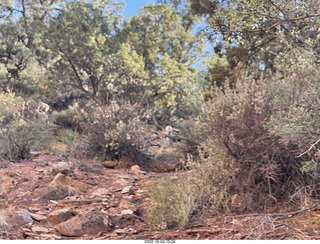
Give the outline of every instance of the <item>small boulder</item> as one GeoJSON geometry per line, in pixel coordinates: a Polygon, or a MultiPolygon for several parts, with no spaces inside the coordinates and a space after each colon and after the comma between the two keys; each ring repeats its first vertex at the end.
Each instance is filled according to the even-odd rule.
{"type": "Polygon", "coordinates": [[[55,229],[61,234],[66,236],[70,236],[77,237],[85,235],[93,236],[99,233],[100,232],[108,232],[109,230],[109,221],[108,216],[102,213],[96,212],[89,212],[91,213],[87,213],[80,215],[76,216],[73,218],[59,224],[55,226],[55,229]]]}
{"type": "Polygon", "coordinates": [[[40,156],[41,152],[37,151],[30,151],[28,154],[29,157],[32,158],[36,158],[40,156]]]}
{"type": "Polygon", "coordinates": [[[119,160],[118,162],[117,169],[124,169],[128,170],[133,166],[135,165],[133,161],[130,157],[124,156],[122,156],[119,160]]]}
{"type": "Polygon", "coordinates": [[[132,186],[126,186],[126,187],[122,189],[121,193],[124,194],[128,194],[126,193],[131,194],[134,192],[132,186]]]}
{"type": "Polygon", "coordinates": [[[114,169],[118,164],[118,162],[114,161],[105,161],[100,164],[106,168],[110,168],[114,169]]]}
{"type": "Polygon", "coordinates": [[[71,172],[72,172],[71,168],[69,163],[64,161],[63,161],[56,163],[52,165],[52,174],[56,175],[56,174],[60,173],[64,173],[67,174],[71,172]]]}
{"type": "Polygon", "coordinates": [[[24,210],[19,211],[18,214],[20,216],[28,223],[34,224],[32,223],[34,222],[28,210],[22,209],[24,210]]]}
{"type": "Polygon", "coordinates": [[[40,234],[43,233],[49,233],[50,231],[50,230],[44,227],[40,226],[33,226],[31,230],[32,230],[32,232],[40,234]]]}
{"type": "Polygon", "coordinates": [[[13,211],[8,210],[4,212],[4,217],[7,222],[12,226],[22,226],[26,225],[30,223],[31,223],[32,225],[33,221],[30,215],[29,216],[24,212],[20,213],[20,215],[17,213],[13,211]]]}
{"type": "Polygon", "coordinates": [[[50,184],[52,186],[66,186],[82,188],[83,187],[83,183],[73,180],[71,177],[62,173],[59,173],[56,175],[55,176],[50,184]]]}
{"type": "Polygon", "coordinates": [[[134,209],[135,207],[133,203],[133,197],[132,195],[126,196],[128,195],[124,195],[121,200],[119,204],[119,208],[122,209],[134,209]]]}
{"type": "Polygon", "coordinates": [[[146,174],[147,172],[141,170],[139,166],[137,165],[135,165],[130,168],[130,172],[131,172],[137,175],[142,174],[146,174]]]}
{"type": "Polygon", "coordinates": [[[35,220],[40,222],[41,221],[46,219],[47,218],[43,215],[42,214],[30,213],[31,217],[35,220]]]}
{"type": "Polygon", "coordinates": [[[123,215],[131,215],[135,212],[134,211],[130,209],[125,209],[127,210],[122,210],[121,213],[123,215]]]}
{"type": "Polygon", "coordinates": [[[56,210],[50,213],[44,222],[50,225],[54,226],[63,222],[69,219],[73,216],[71,212],[70,213],[69,208],[66,208],[62,209],[56,210]]]}
{"type": "Polygon", "coordinates": [[[95,196],[104,197],[108,195],[110,195],[110,191],[108,189],[104,188],[99,188],[92,193],[93,198],[95,196]]]}
{"type": "Polygon", "coordinates": [[[55,200],[59,200],[63,199],[68,196],[71,196],[75,194],[75,190],[69,187],[59,186],[53,186],[55,187],[50,187],[49,190],[48,190],[41,196],[40,200],[45,201],[55,200]]]}

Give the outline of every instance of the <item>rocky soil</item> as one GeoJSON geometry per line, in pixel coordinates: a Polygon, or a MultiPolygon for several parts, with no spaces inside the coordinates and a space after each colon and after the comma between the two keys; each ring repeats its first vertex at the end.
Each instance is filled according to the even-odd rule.
{"type": "Polygon", "coordinates": [[[294,216],[289,215],[279,220],[266,215],[229,217],[225,216],[213,216],[208,213],[195,217],[184,230],[173,229],[161,231],[152,230],[148,227],[145,216],[148,205],[148,201],[146,193],[147,185],[165,174],[169,174],[179,177],[180,172],[168,173],[161,173],[145,172],[134,166],[129,168],[116,168],[117,164],[113,162],[104,162],[100,163],[90,162],[82,163],[70,160],[62,155],[58,156],[41,154],[32,159],[16,163],[10,163],[5,167],[0,168],[0,239],[58,240],[91,239],[101,240],[118,239],[168,239],[172,240],[181,239],[320,239],[320,208],[315,208],[294,216]]]}

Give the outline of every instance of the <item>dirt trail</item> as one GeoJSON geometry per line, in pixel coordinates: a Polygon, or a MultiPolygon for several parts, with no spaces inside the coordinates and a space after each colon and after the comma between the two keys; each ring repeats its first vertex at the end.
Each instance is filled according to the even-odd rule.
{"type": "Polygon", "coordinates": [[[34,240],[93,239],[105,240],[112,239],[167,239],[171,240],[184,239],[320,239],[320,227],[319,208],[307,212],[281,221],[275,221],[264,216],[235,218],[215,217],[206,214],[193,219],[183,230],[174,229],[161,231],[151,230],[146,223],[145,216],[148,205],[145,185],[164,175],[153,173],[134,173],[126,170],[108,169],[99,164],[88,162],[84,164],[75,163],[68,166],[66,158],[49,155],[41,155],[37,158],[16,163],[10,163],[7,168],[0,168],[0,216],[4,216],[12,226],[7,226],[5,231],[0,232],[0,239],[30,239],[34,240]],[[59,164],[68,168],[54,168],[59,164]]]}

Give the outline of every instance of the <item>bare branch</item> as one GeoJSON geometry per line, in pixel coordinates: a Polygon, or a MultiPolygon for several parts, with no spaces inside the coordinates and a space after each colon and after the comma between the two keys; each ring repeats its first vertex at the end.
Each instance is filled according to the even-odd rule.
{"type": "Polygon", "coordinates": [[[301,153],[301,154],[297,156],[297,158],[301,157],[307,153],[316,145],[320,142],[320,137],[315,143],[310,146],[310,148],[303,153],[301,153]]]}

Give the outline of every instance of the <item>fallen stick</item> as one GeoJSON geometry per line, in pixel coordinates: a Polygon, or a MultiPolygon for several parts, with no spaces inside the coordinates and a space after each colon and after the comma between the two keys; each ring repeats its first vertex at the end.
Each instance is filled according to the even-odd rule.
{"type": "Polygon", "coordinates": [[[305,212],[314,208],[320,205],[320,201],[317,202],[311,206],[303,209],[291,212],[278,213],[264,214],[247,214],[231,216],[226,216],[226,218],[231,217],[231,218],[246,217],[264,216],[273,217],[280,217],[276,219],[282,219],[283,217],[290,216],[294,216],[303,212],[305,212]]]}

